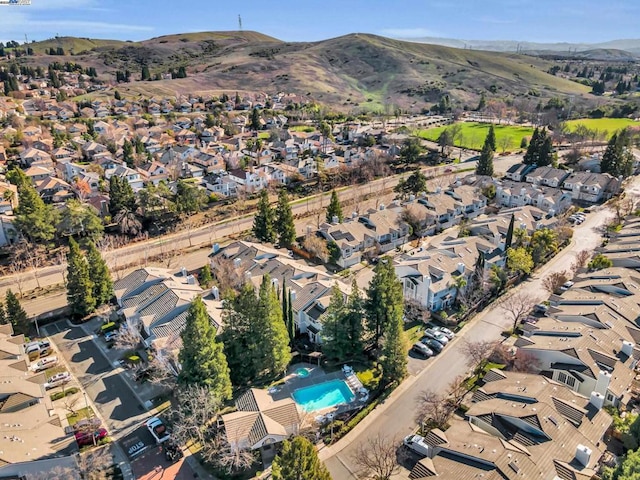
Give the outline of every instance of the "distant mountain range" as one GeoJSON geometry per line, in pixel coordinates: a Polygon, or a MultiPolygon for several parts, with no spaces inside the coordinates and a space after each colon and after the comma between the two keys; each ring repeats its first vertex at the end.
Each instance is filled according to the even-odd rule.
{"type": "Polygon", "coordinates": [[[640,39],[621,39],[598,43],[543,43],[520,41],[492,40],[467,40],[432,37],[420,37],[422,38],[403,39],[407,41],[440,45],[456,48],[470,48],[476,50],[483,50],[501,52],[527,53],[550,52],[561,53],[567,55],[572,55],[577,53],[601,50],[605,51],[616,50],[628,52],[634,58],[640,58],[640,39]]]}

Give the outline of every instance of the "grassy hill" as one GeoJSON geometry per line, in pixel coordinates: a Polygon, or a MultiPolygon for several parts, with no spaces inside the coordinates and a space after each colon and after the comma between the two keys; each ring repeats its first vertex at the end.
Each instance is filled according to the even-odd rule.
{"type": "Polygon", "coordinates": [[[556,96],[572,96],[577,101],[590,90],[583,85],[545,73],[553,63],[538,58],[514,54],[460,49],[436,45],[407,42],[366,34],[353,34],[317,42],[289,43],[255,32],[200,32],[159,37],[135,43],[63,38],[37,43],[36,53],[44,52],[46,48],[61,46],[67,51],[77,53],[72,57],[51,57],[39,55],[21,61],[45,64],[51,59],[72,61],[94,67],[103,75],[113,75],[117,69],[129,69],[136,78],[143,65],[148,65],[152,74],[185,65],[189,74],[187,79],[151,82],[131,82],[120,89],[131,94],[146,93],[174,95],[183,92],[283,91],[296,93],[343,110],[392,110],[397,106],[418,110],[435,104],[443,94],[449,95],[457,107],[475,108],[482,93],[489,98],[526,98],[535,103],[556,96]]]}
{"type": "Polygon", "coordinates": [[[123,46],[126,42],[115,40],[106,40],[70,37],[59,37],[42,41],[30,43],[28,46],[33,48],[35,54],[43,54],[52,48],[56,49],[61,46],[67,54],[77,55],[86,52],[104,47],[117,48],[123,46]]]}
{"type": "MultiPolygon", "coordinates": [[[[519,149],[523,138],[530,139],[533,133],[533,128],[529,127],[506,125],[494,125],[494,129],[496,137],[496,145],[499,152],[514,151],[519,149]]],[[[460,122],[461,132],[460,137],[456,138],[455,146],[480,151],[482,147],[490,127],[490,124],[482,123],[460,122]]],[[[441,133],[449,126],[418,131],[418,136],[425,139],[436,142],[441,133]]]]}

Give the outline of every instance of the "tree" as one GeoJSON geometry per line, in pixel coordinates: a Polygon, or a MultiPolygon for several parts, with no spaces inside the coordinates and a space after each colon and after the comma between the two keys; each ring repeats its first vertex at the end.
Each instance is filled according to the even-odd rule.
{"type": "Polygon", "coordinates": [[[110,178],[109,185],[109,198],[110,196],[109,210],[113,218],[123,209],[127,209],[132,212],[135,212],[136,208],[136,201],[135,194],[131,186],[126,179],[122,179],[116,175],[114,175],[110,178]]]}
{"type": "Polygon", "coordinates": [[[15,218],[14,223],[18,231],[32,242],[46,244],[54,238],[59,216],[58,211],[53,208],[53,206],[45,204],[36,190],[31,184],[31,182],[21,170],[16,168],[7,173],[7,178],[18,187],[18,204],[14,209],[15,218]]]}
{"type": "Polygon", "coordinates": [[[528,293],[522,290],[515,293],[504,296],[499,299],[498,305],[513,322],[513,332],[516,332],[519,321],[527,314],[531,311],[536,302],[535,297],[528,293]]]}
{"type": "Polygon", "coordinates": [[[486,140],[482,150],[476,168],[476,175],[482,175],[493,176],[494,171],[493,162],[494,151],[490,148],[486,140]]]}
{"type": "Polygon", "coordinates": [[[640,449],[636,450],[632,450],[628,451],[623,460],[617,467],[613,468],[609,467],[605,467],[602,475],[603,480],[636,480],[640,479],[640,449]]]}
{"type": "Polygon", "coordinates": [[[257,108],[253,108],[251,116],[251,129],[255,131],[261,130],[262,126],[260,120],[261,120],[259,111],[257,108]]]}
{"type": "Polygon", "coordinates": [[[315,447],[310,441],[303,437],[297,436],[290,441],[286,439],[283,443],[281,451],[275,458],[272,465],[272,478],[275,480],[331,480],[331,476],[326,468],[319,459],[315,447]]]}
{"type": "Polygon", "coordinates": [[[602,173],[608,173],[615,177],[621,176],[626,177],[630,176],[633,172],[634,159],[631,147],[631,137],[628,128],[614,134],[609,141],[601,160],[600,167],[602,173]]]}
{"type": "Polygon", "coordinates": [[[126,138],[123,143],[123,159],[126,164],[130,168],[134,168],[134,148],[132,143],[126,138]]]}
{"type": "Polygon", "coordinates": [[[199,279],[200,286],[204,288],[208,288],[213,282],[213,278],[211,268],[207,262],[202,268],[200,272],[199,279]]]}
{"type": "Polygon", "coordinates": [[[380,432],[374,437],[369,437],[365,442],[360,444],[351,459],[358,468],[358,478],[376,480],[388,480],[400,471],[400,464],[398,457],[398,443],[395,439],[384,436],[380,432]]]}
{"type": "Polygon", "coordinates": [[[276,233],[274,227],[274,213],[269,203],[268,193],[266,189],[263,189],[260,193],[260,198],[257,207],[257,213],[255,214],[253,226],[253,234],[260,242],[273,243],[276,238],[276,233]]]}
{"type": "Polygon", "coordinates": [[[422,192],[427,192],[427,181],[426,176],[422,173],[420,169],[416,169],[407,179],[402,181],[398,183],[394,189],[395,192],[400,194],[401,197],[404,198],[410,194],[416,195],[422,192]]]}
{"type": "Polygon", "coordinates": [[[11,324],[15,334],[22,334],[29,335],[30,323],[28,316],[15,295],[10,289],[8,289],[5,298],[5,306],[6,318],[5,323],[7,322],[11,324]]]}
{"type": "Polygon", "coordinates": [[[294,244],[296,237],[296,233],[293,215],[286,190],[282,189],[279,193],[275,216],[276,218],[275,227],[278,237],[278,242],[281,247],[289,248],[294,244]]]}
{"type": "Polygon", "coordinates": [[[141,80],[143,81],[147,81],[151,79],[151,77],[149,69],[147,65],[143,65],[141,73],[141,80]]]}
{"type": "Polygon", "coordinates": [[[332,190],[330,202],[327,208],[326,215],[326,219],[328,223],[334,223],[334,217],[337,218],[339,223],[343,222],[344,217],[338,196],[336,191],[332,190]]]}
{"type": "Polygon", "coordinates": [[[402,147],[400,151],[400,156],[403,161],[407,163],[416,163],[424,151],[424,148],[419,138],[411,137],[404,140],[402,147]]]}
{"type": "Polygon", "coordinates": [[[100,252],[93,241],[89,240],[85,244],[87,251],[86,257],[88,262],[89,276],[93,284],[92,294],[97,305],[102,305],[109,302],[113,296],[113,284],[110,272],[108,267],[100,252]]]}
{"type": "Polygon", "coordinates": [[[349,352],[345,336],[345,324],[344,320],[346,316],[346,304],[344,295],[337,284],[332,287],[331,296],[325,319],[323,323],[322,336],[323,337],[322,346],[323,353],[329,358],[341,361],[345,360],[349,352]]]}
{"type": "Polygon", "coordinates": [[[493,124],[491,124],[488,131],[487,135],[485,139],[485,143],[492,152],[495,152],[497,144],[496,143],[496,137],[493,124]]]}
{"type": "Polygon", "coordinates": [[[405,378],[408,373],[407,366],[408,361],[407,356],[407,341],[403,326],[402,305],[401,303],[399,315],[397,312],[392,316],[384,334],[384,339],[380,363],[383,369],[383,380],[388,384],[398,384],[405,378]]]}
{"type": "Polygon", "coordinates": [[[545,127],[541,129],[535,128],[531,139],[527,148],[527,151],[524,157],[523,162],[528,165],[546,166],[552,164],[554,160],[553,155],[551,139],[545,127]]]}
{"type": "Polygon", "coordinates": [[[82,253],[78,244],[71,236],[69,239],[69,251],[67,257],[67,299],[73,315],[83,317],[94,311],[96,304],[96,300],[93,295],[94,284],[90,276],[89,267],[87,259],[82,253]]]}
{"type": "Polygon", "coordinates": [[[613,265],[613,261],[601,253],[597,253],[588,264],[588,269],[592,271],[600,270],[602,269],[611,268],[613,265]]]}
{"type": "Polygon", "coordinates": [[[568,281],[569,277],[567,271],[560,271],[556,272],[553,272],[545,277],[542,283],[544,288],[551,294],[553,294],[558,291],[561,286],[568,281]]]}
{"type": "Polygon", "coordinates": [[[132,319],[128,319],[118,328],[118,333],[114,342],[113,347],[120,350],[130,350],[137,349],[143,338],[140,330],[140,326],[138,322],[132,319]]]}
{"type": "Polygon", "coordinates": [[[258,343],[257,348],[259,372],[273,375],[283,373],[291,359],[291,352],[289,346],[289,334],[286,328],[275,289],[268,274],[264,274],[258,295],[258,303],[255,315],[257,326],[257,331],[262,332],[261,338],[254,340],[258,343]]]}
{"type": "Polygon", "coordinates": [[[117,224],[120,233],[131,236],[138,236],[142,231],[142,225],[135,211],[125,207],[118,212],[113,219],[114,223],[117,224]]]}
{"type": "Polygon", "coordinates": [[[507,268],[513,272],[518,272],[526,275],[530,274],[534,266],[534,262],[530,253],[525,247],[517,247],[507,249],[507,268]]]}
{"type": "Polygon", "coordinates": [[[190,215],[200,212],[208,200],[206,193],[195,185],[183,180],[178,180],[176,189],[175,204],[178,213],[190,215]]]}
{"type": "Polygon", "coordinates": [[[60,221],[57,226],[58,234],[66,236],[71,236],[88,237],[92,239],[101,239],[104,229],[102,221],[98,216],[94,207],[90,205],[81,203],[79,200],[71,199],[66,202],[64,207],[61,212],[60,221]]]}
{"type": "Polygon", "coordinates": [[[8,324],[7,323],[7,318],[6,311],[4,305],[2,301],[0,301],[0,325],[8,324]]]}
{"type": "Polygon", "coordinates": [[[437,428],[444,428],[447,424],[456,407],[455,403],[449,400],[446,395],[437,392],[433,390],[424,390],[416,400],[416,410],[415,417],[417,422],[424,428],[430,429],[437,428]]]}
{"type": "Polygon", "coordinates": [[[477,372],[481,372],[487,360],[498,344],[500,342],[488,340],[478,340],[474,341],[470,340],[465,340],[462,345],[461,350],[467,361],[467,366],[477,372]]]}
{"type": "Polygon", "coordinates": [[[207,388],[218,398],[224,400],[230,399],[232,395],[232,389],[229,369],[222,345],[216,338],[216,330],[212,324],[204,303],[201,297],[196,297],[191,304],[188,311],[185,327],[181,335],[183,346],[179,354],[179,360],[182,366],[178,379],[179,383],[185,385],[195,385],[207,388]]]}
{"type": "Polygon", "coordinates": [[[378,348],[381,337],[387,332],[390,325],[398,320],[402,323],[403,309],[403,296],[402,285],[397,277],[393,266],[392,261],[389,257],[382,257],[374,269],[374,275],[369,285],[366,296],[365,309],[368,327],[373,336],[373,345],[378,348]]]}
{"type": "Polygon", "coordinates": [[[534,264],[537,265],[541,263],[546,257],[556,252],[558,248],[557,235],[553,230],[546,228],[536,229],[531,238],[530,245],[531,254],[534,264]]]}
{"type": "Polygon", "coordinates": [[[514,214],[512,214],[505,239],[505,250],[507,250],[512,247],[514,229],[515,219],[514,214]]]}
{"type": "Polygon", "coordinates": [[[329,258],[329,253],[326,240],[325,240],[317,235],[309,232],[305,236],[302,246],[307,252],[318,258],[323,262],[328,262],[329,258]]]}

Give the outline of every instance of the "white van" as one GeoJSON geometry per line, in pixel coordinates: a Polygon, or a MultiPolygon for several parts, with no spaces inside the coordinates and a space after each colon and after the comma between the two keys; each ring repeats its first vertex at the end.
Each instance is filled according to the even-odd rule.
{"type": "Polygon", "coordinates": [[[49,357],[43,358],[34,363],[31,367],[34,372],[38,372],[43,371],[58,364],[58,360],[57,356],[49,357]]]}
{"type": "Polygon", "coordinates": [[[415,435],[410,435],[404,438],[403,443],[407,448],[422,456],[430,456],[430,448],[428,444],[426,444],[424,437],[414,434],[415,435]]]}

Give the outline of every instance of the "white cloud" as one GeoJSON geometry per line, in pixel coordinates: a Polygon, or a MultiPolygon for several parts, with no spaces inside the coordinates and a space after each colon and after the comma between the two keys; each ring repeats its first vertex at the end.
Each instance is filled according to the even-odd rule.
{"type": "Polygon", "coordinates": [[[77,30],[81,32],[144,32],[153,31],[153,27],[144,25],[125,24],[117,23],[101,22],[77,20],[29,20],[27,25],[36,28],[49,28],[70,29],[77,30]]]}
{"type": "Polygon", "coordinates": [[[398,38],[409,38],[432,37],[439,35],[435,32],[425,28],[392,28],[388,29],[382,29],[381,34],[386,36],[398,38]]]}

